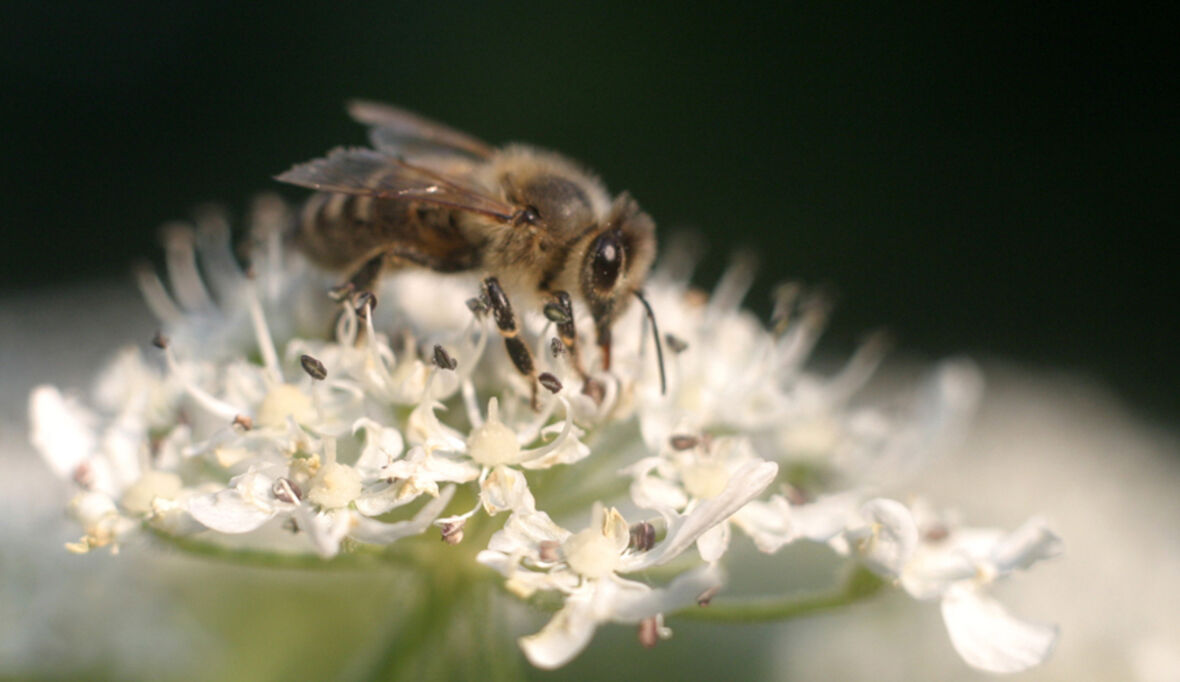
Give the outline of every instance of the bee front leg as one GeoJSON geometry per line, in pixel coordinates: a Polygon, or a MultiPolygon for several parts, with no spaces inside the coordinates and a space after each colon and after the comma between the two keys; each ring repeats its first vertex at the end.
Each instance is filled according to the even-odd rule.
{"type": "Polygon", "coordinates": [[[583,381],[583,393],[589,396],[597,403],[601,404],[605,391],[601,383],[590,377],[582,362],[577,341],[577,333],[571,299],[567,291],[557,291],[552,294],[553,300],[545,305],[544,312],[547,318],[556,324],[558,335],[564,347],[569,354],[572,364],[583,381]]]}
{"type": "Polygon", "coordinates": [[[569,353],[573,366],[584,381],[588,375],[581,361],[577,343],[577,336],[571,299],[568,293],[564,291],[557,291],[552,294],[553,300],[544,306],[544,313],[547,319],[555,323],[559,337],[565,349],[569,353]]]}
{"type": "Polygon", "coordinates": [[[531,404],[534,410],[539,410],[537,395],[537,379],[534,360],[531,350],[520,338],[513,311],[509,300],[495,277],[487,277],[483,283],[484,292],[492,311],[498,329],[505,342],[508,355],[519,372],[529,378],[531,390],[531,404]]]}

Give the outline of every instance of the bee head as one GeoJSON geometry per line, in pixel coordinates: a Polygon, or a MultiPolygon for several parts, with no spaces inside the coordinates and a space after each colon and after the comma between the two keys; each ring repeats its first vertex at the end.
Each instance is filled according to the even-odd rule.
{"type": "Polygon", "coordinates": [[[579,286],[594,319],[599,345],[603,348],[605,368],[610,368],[610,329],[613,322],[625,309],[631,298],[642,286],[655,255],[655,233],[654,224],[650,217],[640,210],[636,202],[627,194],[622,194],[614,201],[607,219],[601,227],[590,235],[580,268],[579,286]]]}

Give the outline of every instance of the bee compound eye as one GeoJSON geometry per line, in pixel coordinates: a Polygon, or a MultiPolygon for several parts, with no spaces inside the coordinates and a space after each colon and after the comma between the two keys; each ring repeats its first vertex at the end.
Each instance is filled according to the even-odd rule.
{"type": "Polygon", "coordinates": [[[623,250],[622,245],[616,233],[612,231],[599,236],[591,246],[591,283],[595,290],[605,293],[613,289],[621,272],[623,261],[623,250]]]}

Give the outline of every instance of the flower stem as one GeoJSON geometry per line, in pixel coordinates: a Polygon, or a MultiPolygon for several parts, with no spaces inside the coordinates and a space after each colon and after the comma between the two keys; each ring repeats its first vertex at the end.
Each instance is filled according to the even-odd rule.
{"type": "Polygon", "coordinates": [[[407,565],[412,561],[389,551],[363,545],[354,551],[326,559],[314,553],[298,553],[262,550],[250,548],[232,547],[187,536],[176,536],[146,524],[146,529],[156,541],[200,558],[247,566],[281,569],[311,570],[372,569],[394,564],[407,565]]]}
{"type": "Polygon", "coordinates": [[[877,593],[886,583],[864,567],[856,567],[838,590],[818,594],[785,596],[775,599],[761,599],[716,601],[705,607],[694,607],[675,613],[677,617],[703,621],[749,623],[780,621],[809,615],[849,605],[867,599],[877,593]]]}

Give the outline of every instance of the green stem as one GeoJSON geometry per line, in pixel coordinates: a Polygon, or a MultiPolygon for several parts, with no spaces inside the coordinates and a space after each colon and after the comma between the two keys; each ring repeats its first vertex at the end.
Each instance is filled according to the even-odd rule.
{"type": "Polygon", "coordinates": [[[714,602],[706,607],[694,607],[678,612],[677,617],[703,621],[748,623],[777,621],[800,617],[852,604],[866,599],[877,593],[885,584],[879,577],[862,567],[857,567],[848,577],[840,589],[833,592],[801,596],[795,595],[772,599],[739,600],[714,602]]]}
{"type": "Polygon", "coordinates": [[[451,616],[451,601],[440,598],[440,590],[432,589],[428,580],[419,585],[418,602],[413,610],[399,616],[393,632],[387,633],[385,637],[387,644],[382,650],[363,679],[372,681],[412,679],[439,665],[437,656],[446,654],[426,645],[444,631],[447,621],[451,616]]]}
{"type": "Polygon", "coordinates": [[[342,569],[361,570],[387,566],[391,564],[408,565],[410,560],[391,552],[365,546],[359,547],[354,552],[342,553],[329,559],[310,553],[293,553],[245,548],[232,547],[191,537],[179,537],[148,525],[146,529],[158,542],[200,558],[246,566],[282,569],[311,570],[338,570],[342,569]]]}

